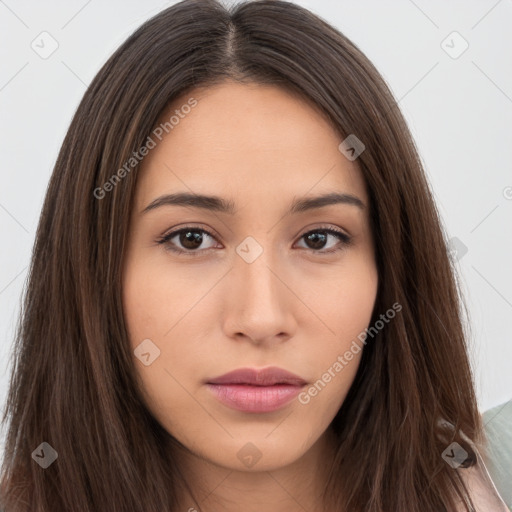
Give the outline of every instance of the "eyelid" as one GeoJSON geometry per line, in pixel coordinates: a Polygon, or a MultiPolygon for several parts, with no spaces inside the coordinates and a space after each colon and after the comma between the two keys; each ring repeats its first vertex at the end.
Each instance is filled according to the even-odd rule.
{"type": "Polygon", "coordinates": [[[171,228],[164,233],[159,239],[166,239],[187,230],[192,231],[202,231],[206,233],[213,238],[217,238],[216,234],[211,231],[214,231],[204,225],[200,224],[190,223],[192,224],[187,224],[181,227],[171,228]]]}

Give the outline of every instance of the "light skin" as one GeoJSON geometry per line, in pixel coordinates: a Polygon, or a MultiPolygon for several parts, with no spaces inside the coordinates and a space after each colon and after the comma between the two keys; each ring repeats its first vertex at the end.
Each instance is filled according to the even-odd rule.
{"type": "Polygon", "coordinates": [[[305,405],[296,399],[273,413],[250,413],[237,411],[219,402],[204,382],[238,368],[279,367],[301,376],[311,387],[348,350],[353,340],[369,325],[377,293],[378,280],[365,183],[356,161],[349,161],[337,148],[342,140],[316,108],[290,92],[272,85],[228,83],[195,89],[174,100],[163,120],[193,97],[199,102],[143,159],[139,175],[123,272],[123,305],[132,351],[148,338],[161,352],[147,367],[134,355],[139,381],[148,409],[161,425],[185,447],[177,457],[199,504],[184,491],[179,511],[201,506],[201,510],[289,512],[324,510],[318,498],[324,487],[335,444],[330,425],[344,400],[358,368],[362,350],[305,405]],[[233,203],[235,214],[196,207],[162,204],[144,211],[158,197],[181,192],[218,196],[233,203]],[[332,193],[349,195],[358,199],[290,213],[293,201],[332,193]],[[194,237],[174,235],[164,243],[158,243],[166,234],[189,226],[194,237]],[[240,455],[248,451],[261,457],[250,468],[240,455]],[[335,229],[350,237],[349,244],[324,230],[335,229]],[[254,255],[258,247],[263,251],[250,263],[241,254],[254,255]],[[173,252],[172,247],[187,251],[184,255],[173,252]]]}

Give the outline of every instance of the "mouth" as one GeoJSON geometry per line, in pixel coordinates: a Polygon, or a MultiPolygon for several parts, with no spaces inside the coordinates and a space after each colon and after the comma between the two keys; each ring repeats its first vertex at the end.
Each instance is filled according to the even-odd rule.
{"type": "Polygon", "coordinates": [[[271,412],[282,408],[293,400],[307,383],[304,379],[283,369],[275,367],[271,367],[262,370],[242,368],[210,380],[206,382],[207,387],[220,402],[233,409],[250,413],[262,413],[271,412]]]}

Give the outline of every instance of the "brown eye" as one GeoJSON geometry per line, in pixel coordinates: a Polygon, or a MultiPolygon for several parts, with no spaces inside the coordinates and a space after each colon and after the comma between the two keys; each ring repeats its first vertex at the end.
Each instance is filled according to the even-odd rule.
{"type": "MultiPolygon", "coordinates": [[[[215,237],[205,229],[190,226],[173,231],[165,235],[156,242],[165,246],[165,248],[176,253],[194,256],[202,254],[205,251],[215,247],[211,244],[205,247],[208,240],[215,241],[215,237]]],[[[351,237],[341,231],[330,228],[320,228],[303,234],[300,240],[304,239],[306,244],[304,248],[318,254],[329,253],[333,253],[343,249],[351,243],[351,237]],[[331,244],[326,248],[329,243],[330,238],[338,239],[338,243],[331,244]]]]}
{"type": "Polygon", "coordinates": [[[199,231],[195,230],[196,231],[186,230],[188,231],[183,231],[177,235],[180,242],[184,248],[193,250],[199,248],[203,242],[203,235],[199,231]]]}
{"type": "Polygon", "coordinates": [[[301,240],[304,239],[307,247],[306,248],[316,252],[331,253],[342,249],[351,243],[351,238],[343,232],[333,229],[315,229],[301,236],[301,240]],[[334,237],[338,239],[338,245],[331,246],[325,250],[325,248],[330,236],[334,237]]]}
{"type": "Polygon", "coordinates": [[[166,249],[179,253],[187,253],[193,255],[199,254],[204,250],[212,248],[203,246],[208,239],[216,240],[211,233],[203,229],[192,227],[186,227],[167,234],[156,242],[160,244],[165,245],[166,249]]]}

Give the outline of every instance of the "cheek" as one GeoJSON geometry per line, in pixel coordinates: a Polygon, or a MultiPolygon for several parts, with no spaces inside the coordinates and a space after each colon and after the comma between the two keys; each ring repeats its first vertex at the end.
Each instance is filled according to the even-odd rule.
{"type": "Polygon", "coordinates": [[[139,388],[145,400],[146,406],[160,422],[173,431],[180,430],[180,425],[194,423],[204,415],[204,411],[191,396],[197,391],[194,386],[194,377],[199,375],[198,364],[205,356],[208,349],[199,343],[201,326],[200,322],[191,322],[191,318],[200,307],[197,303],[199,298],[206,294],[211,284],[190,275],[185,272],[171,272],[154,264],[149,264],[142,258],[127,260],[123,277],[123,310],[135,367],[139,380],[139,388]],[[138,356],[141,352],[150,354],[144,364],[138,356]],[[146,347],[143,352],[139,347],[146,347]],[[179,418],[175,425],[174,418],[179,418]]]}
{"type": "Polygon", "coordinates": [[[329,275],[315,276],[308,280],[308,284],[313,291],[309,296],[308,301],[317,317],[322,320],[326,328],[332,336],[327,337],[335,343],[326,343],[325,348],[341,350],[362,332],[370,322],[377,294],[378,282],[377,270],[372,258],[360,253],[354,253],[340,266],[333,268],[329,275]]]}
{"type": "Polygon", "coordinates": [[[360,353],[353,356],[353,359],[345,365],[338,361],[338,356],[336,353],[330,360],[320,371],[316,380],[302,390],[297,399],[298,401],[298,408],[310,418],[315,418],[313,421],[313,428],[319,431],[325,430],[331,422],[343,403],[354,379],[360,360],[360,353]]]}
{"type": "Polygon", "coordinates": [[[132,345],[136,345],[146,338],[150,338],[156,334],[154,322],[155,316],[161,306],[163,297],[161,296],[162,292],[158,285],[157,274],[156,270],[138,261],[128,260],[123,277],[123,308],[125,315],[125,319],[132,345]]]}
{"type": "Polygon", "coordinates": [[[377,276],[371,271],[367,270],[358,275],[354,274],[351,278],[346,280],[339,286],[338,290],[332,292],[336,297],[332,299],[331,315],[333,327],[341,343],[341,348],[354,339],[364,331],[370,322],[375,303],[377,291],[377,276]]]}
{"type": "Polygon", "coordinates": [[[139,339],[155,337],[163,342],[171,336],[175,325],[179,325],[180,321],[186,317],[194,307],[200,297],[206,293],[212,284],[201,278],[201,273],[195,270],[175,268],[171,269],[160,261],[155,262],[142,257],[132,260],[127,262],[123,279],[123,305],[131,339],[134,344],[139,339]]]}
{"type": "MultiPolygon", "coordinates": [[[[365,332],[370,323],[377,293],[378,279],[376,268],[372,263],[360,258],[345,270],[341,269],[323,290],[311,299],[316,306],[315,312],[329,331],[327,336],[316,336],[315,344],[306,349],[312,370],[316,377],[315,382],[298,398],[301,404],[325,416],[333,416],[342,404],[356,374],[364,348],[365,332]]],[[[308,339],[314,339],[313,333],[308,331],[308,339]]]]}

